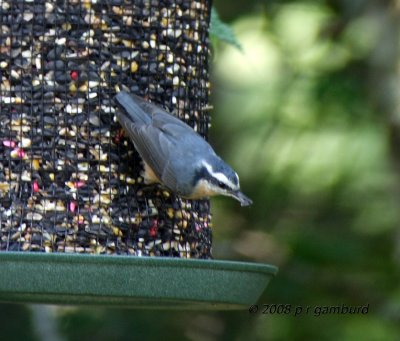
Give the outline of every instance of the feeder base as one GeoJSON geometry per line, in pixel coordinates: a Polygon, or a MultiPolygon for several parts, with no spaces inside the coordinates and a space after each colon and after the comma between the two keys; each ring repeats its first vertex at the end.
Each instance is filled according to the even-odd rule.
{"type": "Polygon", "coordinates": [[[231,309],[242,309],[256,302],[273,276],[277,273],[277,267],[270,265],[228,261],[180,259],[173,258],[66,254],[54,254],[11,252],[2,252],[0,256],[0,301],[5,302],[59,304],[72,305],[97,305],[160,309],[224,310],[231,309]]]}

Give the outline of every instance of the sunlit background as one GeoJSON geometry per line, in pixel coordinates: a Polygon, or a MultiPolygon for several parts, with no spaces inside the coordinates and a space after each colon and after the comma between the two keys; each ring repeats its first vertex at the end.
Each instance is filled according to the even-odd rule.
{"type": "Polygon", "coordinates": [[[123,340],[146,339],[203,340],[396,340],[400,334],[399,246],[400,166],[400,94],[399,78],[400,4],[398,0],[377,1],[361,0],[269,1],[217,0],[214,4],[221,18],[232,27],[242,50],[214,39],[212,64],[213,106],[211,140],[216,150],[239,172],[243,191],[255,201],[251,208],[240,208],[235,201],[225,198],[213,198],[214,258],[270,263],[279,266],[280,271],[260,300],[260,304],[272,303],[306,307],[347,305],[352,306],[369,306],[368,314],[335,314],[315,316],[312,312],[295,317],[283,314],[251,315],[246,311],[209,313],[118,310],[102,308],[92,309],[58,308],[45,311],[41,308],[0,305],[1,333],[10,339],[39,340],[40,334],[49,336],[48,340],[123,340]],[[55,328],[44,331],[37,327],[43,314],[53,320],[55,328]]]}

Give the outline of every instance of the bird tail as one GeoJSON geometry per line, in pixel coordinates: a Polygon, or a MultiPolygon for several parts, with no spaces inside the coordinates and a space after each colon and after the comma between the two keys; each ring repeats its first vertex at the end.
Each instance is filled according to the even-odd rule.
{"type": "Polygon", "coordinates": [[[149,124],[151,123],[151,118],[148,113],[149,111],[147,107],[148,103],[143,99],[137,96],[128,93],[124,91],[120,91],[115,97],[116,102],[122,110],[117,110],[116,115],[119,121],[124,125],[129,122],[134,123],[138,125],[149,124]]]}

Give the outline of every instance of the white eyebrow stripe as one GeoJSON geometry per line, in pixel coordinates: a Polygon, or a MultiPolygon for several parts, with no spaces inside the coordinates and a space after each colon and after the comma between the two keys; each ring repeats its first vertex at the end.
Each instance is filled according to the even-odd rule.
{"type": "Polygon", "coordinates": [[[218,172],[214,172],[212,168],[213,167],[208,164],[209,163],[203,162],[203,164],[211,175],[218,180],[227,185],[231,188],[234,189],[237,187],[234,183],[227,178],[225,174],[218,172]]]}
{"type": "Polygon", "coordinates": [[[222,173],[216,172],[218,173],[212,173],[213,176],[220,181],[227,184],[232,184],[233,186],[233,183],[222,173]]]}

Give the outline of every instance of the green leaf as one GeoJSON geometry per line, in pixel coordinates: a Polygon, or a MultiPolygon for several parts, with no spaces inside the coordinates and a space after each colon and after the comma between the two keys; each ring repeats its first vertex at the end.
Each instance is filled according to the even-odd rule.
{"type": "Polygon", "coordinates": [[[217,12],[215,8],[213,6],[211,13],[211,15],[210,34],[214,37],[229,44],[234,46],[238,49],[242,51],[242,48],[235,35],[231,27],[227,24],[221,21],[217,12]]]}

